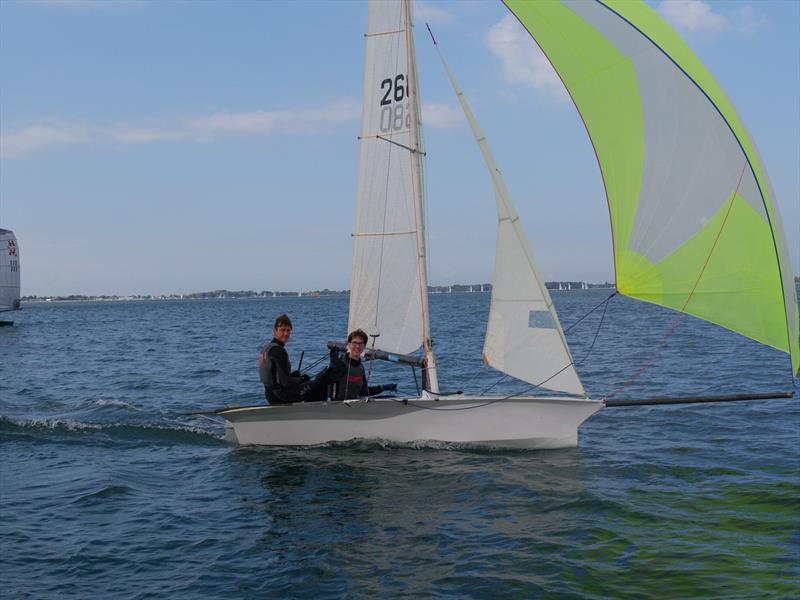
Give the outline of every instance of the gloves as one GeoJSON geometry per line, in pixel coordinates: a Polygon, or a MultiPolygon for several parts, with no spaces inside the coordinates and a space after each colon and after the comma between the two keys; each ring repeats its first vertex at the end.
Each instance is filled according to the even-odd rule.
{"type": "Polygon", "coordinates": [[[389,383],[391,384],[385,384],[381,387],[383,387],[383,391],[387,391],[396,392],[397,390],[397,384],[393,383],[389,383]]]}
{"type": "Polygon", "coordinates": [[[332,367],[336,367],[342,364],[342,360],[340,350],[336,348],[331,348],[329,353],[330,359],[329,365],[332,367]]]}
{"type": "Polygon", "coordinates": [[[301,374],[299,370],[295,370],[290,373],[290,377],[296,378],[300,378],[302,382],[305,382],[310,380],[310,376],[306,374],[301,374]]]}

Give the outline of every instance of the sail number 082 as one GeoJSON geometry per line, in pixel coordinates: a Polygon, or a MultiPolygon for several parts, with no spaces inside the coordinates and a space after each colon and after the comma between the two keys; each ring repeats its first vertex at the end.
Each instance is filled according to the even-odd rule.
{"type": "Polygon", "coordinates": [[[403,103],[407,98],[405,83],[406,78],[404,74],[400,74],[392,78],[387,78],[381,81],[380,88],[383,93],[380,103],[382,108],[380,118],[380,129],[382,133],[401,130],[405,128],[410,128],[411,124],[411,117],[408,102],[403,103]]]}

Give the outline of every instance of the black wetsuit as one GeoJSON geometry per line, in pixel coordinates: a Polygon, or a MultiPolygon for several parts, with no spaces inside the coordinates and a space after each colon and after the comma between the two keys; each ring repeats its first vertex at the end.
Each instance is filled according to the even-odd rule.
{"type": "Polygon", "coordinates": [[[334,385],[333,399],[339,401],[374,395],[384,391],[383,385],[369,386],[363,364],[359,359],[352,358],[348,355],[343,358],[336,357],[330,377],[334,385]]]}
{"type": "Polygon", "coordinates": [[[310,382],[307,376],[291,371],[291,364],[283,343],[274,338],[271,342],[265,345],[260,352],[258,360],[260,378],[265,387],[265,396],[269,404],[287,404],[297,402],[325,400],[327,391],[327,369],[310,382]]]}

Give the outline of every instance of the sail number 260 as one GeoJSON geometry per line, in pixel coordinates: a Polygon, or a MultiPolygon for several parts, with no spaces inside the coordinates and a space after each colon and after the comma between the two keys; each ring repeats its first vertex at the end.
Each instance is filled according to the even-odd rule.
{"type": "Polygon", "coordinates": [[[380,88],[383,93],[380,103],[381,108],[380,123],[380,129],[382,133],[401,130],[405,128],[410,128],[410,121],[411,117],[408,102],[403,103],[407,98],[405,82],[406,78],[404,74],[400,74],[392,78],[386,78],[380,83],[380,88]]]}

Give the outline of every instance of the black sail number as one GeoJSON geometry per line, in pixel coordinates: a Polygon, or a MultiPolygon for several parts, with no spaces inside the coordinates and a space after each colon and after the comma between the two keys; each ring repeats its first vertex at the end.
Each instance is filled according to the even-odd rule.
{"type": "Polygon", "coordinates": [[[406,97],[405,82],[405,74],[399,74],[394,79],[388,78],[381,81],[380,88],[382,90],[386,90],[380,102],[381,107],[389,105],[393,102],[400,102],[406,97]]]}
{"type": "Polygon", "coordinates": [[[392,78],[386,78],[381,81],[380,88],[383,93],[383,95],[379,105],[383,107],[380,115],[380,129],[382,133],[397,131],[410,127],[410,117],[409,102],[402,103],[407,98],[406,87],[406,78],[404,74],[399,74],[392,78]]]}

